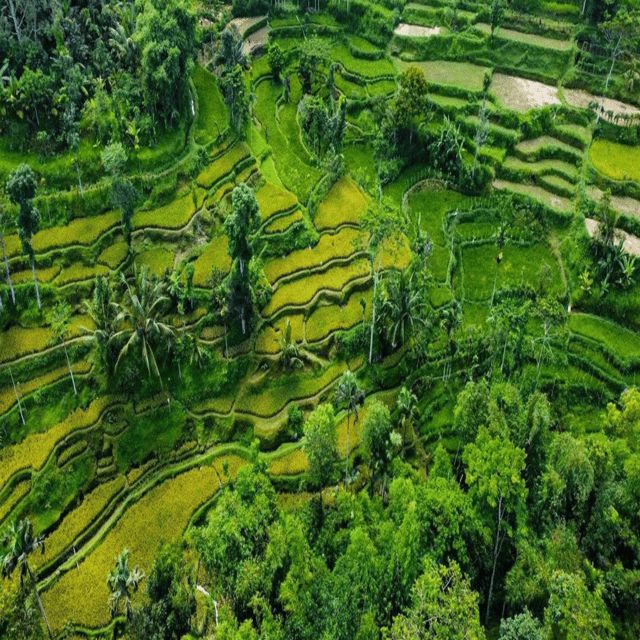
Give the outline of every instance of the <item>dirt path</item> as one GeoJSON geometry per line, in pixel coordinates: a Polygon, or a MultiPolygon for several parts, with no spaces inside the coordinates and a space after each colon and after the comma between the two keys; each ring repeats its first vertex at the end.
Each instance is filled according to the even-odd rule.
{"type": "Polygon", "coordinates": [[[436,36],[441,33],[441,27],[428,27],[404,23],[400,23],[394,31],[394,34],[401,37],[415,37],[426,38],[436,36]]]}

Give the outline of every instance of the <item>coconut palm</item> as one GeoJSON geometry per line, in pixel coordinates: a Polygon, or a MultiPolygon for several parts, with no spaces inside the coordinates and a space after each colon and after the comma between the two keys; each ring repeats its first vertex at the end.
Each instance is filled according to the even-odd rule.
{"type": "Polygon", "coordinates": [[[5,273],[7,284],[9,288],[12,301],[14,305],[16,300],[15,293],[9,267],[8,259],[6,254],[4,236],[4,225],[2,215],[0,211],[0,249],[2,253],[2,258],[4,265],[5,269],[5,273]]]}
{"type": "Polygon", "coordinates": [[[37,586],[36,578],[29,565],[29,557],[36,552],[45,553],[44,537],[34,535],[32,525],[29,519],[25,519],[12,523],[5,536],[3,542],[6,552],[2,559],[2,576],[8,578],[17,570],[21,589],[24,585],[24,580],[28,577],[50,636],[53,637],[51,628],[37,586]]]}
{"type": "Polygon", "coordinates": [[[392,347],[396,348],[399,344],[404,344],[409,333],[417,323],[425,324],[425,318],[426,304],[423,294],[418,287],[413,287],[412,277],[403,272],[399,272],[392,275],[388,281],[386,289],[386,297],[383,306],[389,321],[388,334],[392,347]]]}
{"type": "Polygon", "coordinates": [[[300,354],[300,349],[296,341],[292,339],[292,327],[289,319],[287,319],[284,331],[280,343],[281,348],[280,361],[283,367],[287,369],[298,368],[303,366],[303,361],[300,354]]]}
{"type": "Polygon", "coordinates": [[[85,311],[92,321],[94,326],[90,329],[84,328],[86,332],[92,335],[98,349],[99,356],[105,368],[110,371],[112,364],[111,354],[114,346],[111,340],[116,331],[116,318],[118,314],[118,306],[113,300],[112,289],[108,279],[102,276],[97,276],[92,299],[84,304],[85,311]]]}
{"type": "Polygon", "coordinates": [[[107,580],[110,591],[109,601],[110,609],[113,616],[119,613],[121,603],[124,603],[125,616],[128,618],[132,615],[132,596],[138,589],[144,575],[140,568],[136,566],[131,570],[129,566],[129,551],[125,548],[117,558],[114,566],[110,572],[107,580]]]}
{"type": "Polygon", "coordinates": [[[150,376],[154,374],[161,378],[157,362],[156,351],[162,342],[166,343],[174,337],[174,329],[161,320],[164,305],[168,302],[168,298],[164,293],[164,285],[150,278],[146,268],[139,270],[134,267],[134,275],[130,282],[122,273],[122,281],[125,287],[124,299],[118,306],[119,311],[115,319],[115,324],[121,328],[112,335],[108,342],[118,344],[122,343],[115,365],[117,369],[122,359],[127,357],[132,350],[139,348],[141,356],[150,376]]]}
{"type": "Polygon", "coordinates": [[[339,380],[336,391],[335,401],[338,406],[346,406],[347,412],[347,428],[346,451],[345,474],[345,486],[348,481],[349,456],[350,448],[350,425],[351,415],[354,414],[356,424],[358,420],[358,406],[362,404],[364,400],[364,392],[359,388],[355,374],[350,371],[346,371],[339,380]]]}

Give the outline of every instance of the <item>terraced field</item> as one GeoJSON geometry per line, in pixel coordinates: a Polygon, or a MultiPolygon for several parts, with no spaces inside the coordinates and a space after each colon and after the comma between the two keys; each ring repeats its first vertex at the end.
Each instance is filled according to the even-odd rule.
{"type": "MultiPolygon", "coordinates": [[[[640,285],[632,268],[629,279],[598,280],[596,205],[609,193],[616,216],[612,235],[629,255],[640,256],[640,147],[612,140],[626,136],[628,123],[600,117],[584,94],[562,87],[572,62],[539,70],[545,60],[570,60],[575,50],[576,25],[565,20],[500,26],[493,34],[482,6],[457,9],[454,29],[448,3],[407,3],[394,33],[390,11],[377,39],[349,32],[345,16],[311,12],[303,23],[290,17],[237,19],[246,51],[261,48],[265,40],[281,45],[286,73],[278,80],[265,55],[257,54],[240,70],[248,93],[249,118],[244,130],[235,129],[220,84],[220,69],[203,52],[190,77],[194,103],[179,146],[175,141],[159,169],[137,149],[123,174],[139,192],[128,230],[120,210],[89,194],[112,180],[105,174],[86,185],[86,198],[73,186],[47,182],[48,169],[38,161],[40,228],[31,238],[32,257],[11,224],[2,237],[7,274],[0,287],[0,538],[18,518],[29,517],[48,545],[32,565],[56,638],[68,627],[74,638],[99,637],[113,628],[106,577],[123,547],[147,574],[164,542],[185,541],[241,467],[260,460],[279,489],[307,488],[310,464],[294,411],[305,418],[321,403],[334,401],[341,376],[353,371],[363,392],[360,421],[337,407],[337,457],[355,462],[354,483],[368,482],[362,426],[373,399],[382,399],[398,421],[397,395],[403,385],[420,394],[421,418],[403,432],[402,453],[421,473],[432,464],[438,444],[456,453],[452,394],[487,371],[522,384],[529,394],[542,389],[565,411],[574,391],[592,412],[637,380],[640,364],[640,285]],[[327,158],[315,152],[303,127],[305,90],[313,92],[327,110],[345,103],[344,133],[327,158]],[[426,76],[421,111],[403,118],[389,109],[408,68],[416,68],[426,76]],[[247,184],[259,207],[240,242],[233,234],[239,217],[234,197],[247,184]],[[325,47],[306,90],[297,63],[309,35],[325,47]],[[391,112],[402,122],[393,145],[377,133],[391,112]],[[512,301],[529,316],[500,315],[512,301]],[[558,312],[546,325],[543,311],[551,306],[558,312]],[[35,272],[43,309],[36,307],[35,272]],[[504,351],[497,374],[496,344],[504,351]],[[407,155],[394,159],[389,148],[407,155]]],[[[13,217],[18,209],[4,200],[0,205],[13,217]]],[[[618,111],[633,114],[636,107],[620,102],[618,111]]]]}

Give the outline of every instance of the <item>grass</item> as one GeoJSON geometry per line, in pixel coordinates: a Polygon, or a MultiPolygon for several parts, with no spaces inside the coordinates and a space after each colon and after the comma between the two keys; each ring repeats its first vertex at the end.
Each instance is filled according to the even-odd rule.
{"type": "Polygon", "coordinates": [[[313,247],[297,250],[282,258],[278,258],[268,261],[264,268],[266,276],[272,284],[284,276],[290,274],[318,266],[322,266],[327,261],[338,258],[345,258],[366,247],[367,233],[351,228],[344,228],[333,234],[327,233],[320,236],[318,243],[313,247]]]}
{"type": "Polygon", "coordinates": [[[127,243],[123,241],[119,241],[105,248],[99,255],[97,259],[99,263],[103,264],[111,269],[115,269],[123,263],[128,254],[128,247],[127,243]]]}
{"type": "Polygon", "coordinates": [[[551,292],[556,295],[563,294],[564,288],[558,263],[550,249],[541,243],[530,246],[519,246],[507,245],[501,250],[494,244],[490,243],[481,245],[464,247],[462,251],[462,262],[464,270],[464,287],[466,299],[480,301],[489,299],[492,295],[494,280],[496,284],[496,290],[505,287],[515,287],[525,284],[537,288],[540,281],[540,275],[543,265],[547,265],[551,271],[551,292]],[[500,265],[496,267],[496,257],[501,251],[503,256],[500,265]]]}
{"type": "Polygon", "coordinates": [[[578,170],[575,165],[562,160],[552,159],[547,159],[529,162],[510,156],[504,162],[504,168],[512,172],[528,175],[534,175],[538,176],[549,175],[558,175],[572,182],[576,182],[578,175],[578,170]]]}
{"type": "Polygon", "coordinates": [[[175,401],[170,407],[164,406],[145,414],[131,417],[128,428],[118,439],[114,448],[114,455],[118,469],[124,471],[145,462],[152,454],[164,456],[173,450],[183,431],[186,419],[185,410],[175,401]]]}
{"type": "Polygon", "coordinates": [[[94,401],[85,409],[77,409],[65,419],[42,433],[35,433],[28,436],[19,444],[5,447],[0,451],[0,488],[19,470],[30,468],[37,470],[43,467],[57,442],[74,431],[88,427],[96,423],[105,409],[114,402],[112,398],[102,397],[94,401]]]}
{"type": "MultiPolygon", "coordinates": [[[[189,193],[165,205],[152,210],[136,212],[133,217],[132,226],[135,229],[142,229],[148,227],[154,227],[164,229],[181,229],[189,223],[196,211],[197,202],[194,202],[193,194],[189,193]]],[[[199,201],[205,193],[200,191],[196,193],[196,200],[199,201]]]]}
{"type": "Polygon", "coordinates": [[[315,342],[323,339],[336,331],[349,329],[371,316],[372,289],[363,292],[359,291],[352,293],[343,305],[334,304],[319,306],[310,314],[306,321],[306,341],[315,342]]]}
{"type": "Polygon", "coordinates": [[[561,150],[566,153],[575,156],[578,160],[580,157],[580,151],[573,146],[559,140],[549,135],[543,135],[539,137],[519,142],[516,146],[515,150],[525,156],[535,156],[548,154],[557,149],[561,150]]]}
{"type": "Polygon", "coordinates": [[[625,361],[640,359],[640,336],[633,332],[607,319],[585,313],[572,313],[569,317],[569,329],[575,333],[605,345],[607,349],[613,352],[620,360],[625,361]]]}
{"type": "Polygon", "coordinates": [[[573,208],[573,204],[568,198],[556,195],[540,187],[533,185],[516,183],[504,180],[495,180],[494,187],[501,190],[505,190],[524,195],[538,201],[552,209],[563,212],[570,212],[573,208]]]}
{"type": "Polygon", "coordinates": [[[267,181],[256,193],[256,197],[259,207],[262,220],[267,220],[277,214],[288,210],[294,207],[298,201],[294,194],[289,191],[267,181]]]}
{"type": "Polygon", "coordinates": [[[0,523],[4,520],[15,506],[19,502],[28,494],[31,488],[31,480],[23,480],[15,485],[11,493],[0,506],[0,523]]]}
{"type": "Polygon", "coordinates": [[[277,378],[269,377],[268,386],[255,388],[248,385],[243,388],[236,402],[236,410],[258,416],[265,417],[270,417],[278,413],[291,401],[297,401],[312,397],[337,379],[348,368],[345,362],[335,362],[320,371],[299,371],[281,374],[277,378]]]}
{"type": "Polygon", "coordinates": [[[35,564],[36,568],[42,566],[56,557],[71,546],[75,539],[82,534],[104,509],[110,500],[125,487],[125,478],[122,474],[115,478],[99,485],[84,497],[80,504],[63,518],[55,530],[47,536],[46,541],[45,553],[36,557],[35,564]]]}
{"type": "MultiPolygon", "coordinates": [[[[565,52],[570,50],[573,45],[573,41],[566,39],[562,40],[543,36],[536,34],[517,31],[502,27],[499,27],[495,33],[496,38],[508,40],[542,48],[565,52]]],[[[477,23],[473,27],[486,35],[490,35],[491,29],[490,25],[485,23],[477,23]]]]}
{"type": "Polygon", "coordinates": [[[330,53],[331,60],[339,63],[349,72],[364,78],[375,78],[383,76],[391,76],[395,75],[395,70],[391,61],[386,58],[382,58],[377,60],[369,60],[356,57],[352,54],[347,45],[340,43],[332,47],[330,53]]]}
{"type": "Polygon", "coordinates": [[[457,62],[442,60],[418,61],[407,62],[399,59],[394,59],[398,69],[402,71],[411,66],[415,66],[423,71],[429,84],[453,87],[472,92],[481,92],[483,88],[484,75],[491,72],[490,68],[465,62],[457,62]]]}
{"type": "Polygon", "coordinates": [[[276,115],[276,104],[282,93],[282,86],[268,79],[261,81],[255,89],[256,100],[254,106],[254,111],[262,126],[272,150],[275,168],[280,179],[288,190],[293,192],[302,202],[306,202],[311,190],[322,175],[318,169],[310,165],[308,155],[300,141],[299,130],[296,119],[296,106],[301,96],[301,89],[298,79],[294,78],[291,84],[292,93],[290,103],[281,110],[279,121],[276,115]]]}
{"type": "Polygon", "coordinates": [[[225,273],[229,272],[231,265],[231,259],[228,253],[228,240],[226,235],[219,235],[212,239],[200,256],[194,261],[194,273],[193,282],[195,286],[203,288],[209,286],[213,268],[215,268],[225,273]]]}
{"type": "Polygon", "coordinates": [[[606,176],[616,180],[632,180],[640,182],[640,145],[632,146],[609,141],[602,139],[593,141],[589,153],[590,159],[595,169],[606,176]]]}
{"type": "Polygon", "coordinates": [[[201,172],[196,179],[197,184],[208,189],[222,178],[228,174],[242,161],[246,159],[250,156],[250,151],[247,145],[243,143],[238,143],[225,152],[201,172]]]}
{"type": "MultiPolygon", "coordinates": [[[[184,531],[193,512],[216,493],[218,486],[218,479],[222,474],[222,458],[215,461],[216,468],[210,465],[190,470],[164,482],[152,489],[126,511],[92,553],[80,564],[79,569],[74,568],[65,573],[55,585],[43,594],[44,603],[54,630],[59,631],[70,618],[77,624],[92,627],[105,625],[111,619],[108,603],[109,595],[106,578],[118,554],[125,548],[129,549],[132,564],[137,564],[148,574],[163,542],[177,541],[184,531]],[[82,601],[82,608],[76,605],[82,601]]],[[[229,457],[229,468],[233,475],[242,462],[238,457],[229,457]]]]}
{"type": "Polygon", "coordinates": [[[304,217],[300,209],[297,209],[292,212],[283,216],[281,216],[270,222],[265,226],[264,231],[265,233],[270,234],[282,232],[287,230],[294,224],[303,221],[304,217]]]}
{"type": "Polygon", "coordinates": [[[55,284],[59,287],[74,283],[95,279],[95,277],[108,275],[109,269],[105,266],[101,264],[97,264],[90,266],[80,263],[75,263],[63,269],[59,275],[55,278],[55,284]]]}
{"type": "MultiPolygon", "coordinates": [[[[54,249],[77,245],[87,246],[92,244],[102,235],[119,224],[121,217],[119,212],[111,211],[103,214],[89,217],[72,219],[67,225],[43,229],[34,235],[32,241],[32,247],[36,253],[43,253],[54,249]]],[[[20,254],[22,250],[17,235],[10,235],[5,238],[7,255],[10,258],[20,254]]]]}
{"type": "Polygon", "coordinates": [[[274,293],[270,301],[262,312],[265,317],[269,317],[279,310],[288,306],[302,306],[307,304],[321,291],[341,292],[347,284],[354,280],[368,276],[370,272],[369,260],[359,259],[349,264],[333,267],[322,273],[307,276],[285,284],[279,287],[274,293]]]}
{"type": "Polygon", "coordinates": [[[426,231],[433,242],[441,246],[446,245],[446,239],[443,228],[445,215],[450,212],[467,207],[472,202],[471,198],[456,191],[441,189],[421,189],[412,193],[408,200],[412,218],[415,222],[419,221],[422,229],[426,231]]]}
{"type": "Polygon", "coordinates": [[[4,362],[13,360],[28,354],[44,350],[50,343],[53,338],[53,332],[47,327],[41,327],[25,328],[18,326],[12,326],[0,333],[0,361],[4,362]]]}
{"type": "Polygon", "coordinates": [[[194,128],[194,140],[200,144],[206,144],[214,140],[228,127],[228,113],[220,92],[215,76],[200,66],[196,66],[193,73],[192,77],[198,98],[198,113],[194,128]]]}
{"type": "Polygon", "coordinates": [[[297,446],[296,448],[287,449],[285,454],[271,459],[268,468],[269,473],[274,476],[283,475],[295,475],[303,473],[307,471],[309,466],[307,457],[301,447],[297,446]]]}
{"type": "Polygon", "coordinates": [[[275,354],[280,353],[281,349],[280,341],[287,322],[291,323],[292,340],[299,342],[303,341],[304,337],[304,318],[303,314],[292,314],[280,318],[272,324],[265,325],[256,338],[255,347],[255,352],[260,353],[275,354]]]}
{"type": "Polygon", "coordinates": [[[348,177],[343,177],[335,183],[327,195],[320,204],[314,219],[314,223],[318,230],[331,229],[345,223],[359,223],[362,215],[366,210],[368,203],[365,196],[354,181],[348,177]]]}
{"type": "Polygon", "coordinates": [[[163,276],[167,271],[173,270],[174,260],[174,254],[168,249],[161,246],[157,246],[143,251],[136,256],[135,262],[139,267],[144,266],[148,268],[150,274],[159,277],[163,276]]]}
{"type": "MultiPolygon", "coordinates": [[[[32,378],[21,383],[19,389],[21,398],[31,393],[55,383],[65,378],[69,375],[67,366],[63,366],[50,371],[42,375],[32,378]]],[[[15,394],[12,387],[8,387],[0,391],[0,415],[7,411],[16,404],[15,394]]],[[[91,370],[91,366],[87,361],[82,361],[72,365],[73,372],[77,375],[82,375],[87,373],[91,370]]]]}

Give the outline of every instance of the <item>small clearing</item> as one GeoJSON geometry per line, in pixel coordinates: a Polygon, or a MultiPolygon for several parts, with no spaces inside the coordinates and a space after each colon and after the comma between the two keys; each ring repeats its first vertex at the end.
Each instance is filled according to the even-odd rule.
{"type": "Polygon", "coordinates": [[[640,109],[632,105],[616,100],[599,96],[595,96],[585,91],[577,89],[565,89],[563,91],[565,100],[572,106],[580,108],[591,108],[592,105],[596,105],[602,112],[601,117],[608,121],[613,121],[616,116],[640,116],[640,109]]]}
{"type": "Polygon", "coordinates": [[[267,25],[248,36],[244,41],[242,45],[242,50],[245,55],[252,54],[257,50],[263,48],[267,41],[270,30],[270,27],[267,25]]]}
{"type": "MultiPolygon", "coordinates": [[[[631,197],[611,195],[611,206],[621,214],[633,217],[640,218],[640,201],[631,197]]],[[[589,198],[597,202],[602,198],[603,192],[595,186],[590,186],[587,190],[589,198]]]]}
{"type": "Polygon", "coordinates": [[[530,109],[539,108],[555,104],[560,104],[556,87],[520,77],[494,73],[491,85],[491,91],[505,107],[517,111],[524,112],[530,109]]]}
{"type": "Polygon", "coordinates": [[[426,38],[436,36],[441,33],[441,27],[429,27],[410,24],[400,23],[394,31],[394,34],[401,37],[415,37],[426,38]]]}
{"type": "Polygon", "coordinates": [[[256,16],[254,17],[240,17],[232,19],[229,23],[229,26],[235,26],[242,38],[248,30],[261,21],[264,20],[265,16],[256,16]]]}

